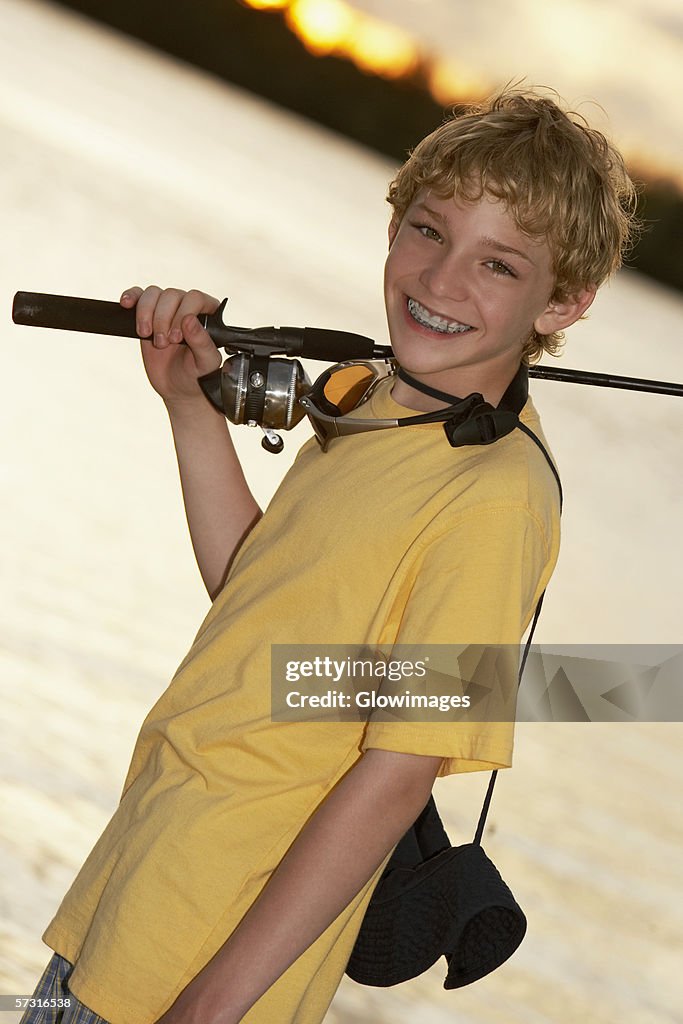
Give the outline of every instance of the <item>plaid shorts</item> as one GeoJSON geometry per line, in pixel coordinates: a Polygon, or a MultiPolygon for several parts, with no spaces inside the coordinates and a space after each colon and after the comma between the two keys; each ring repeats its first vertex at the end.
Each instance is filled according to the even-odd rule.
{"type": "Polygon", "coordinates": [[[70,963],[55,953],[50,961],[33,994],[33,998],[39,1005],[41,1001],[47,1005],[28,1006],[19,1024],[108,1024],[105,1020],[79,1002],[69,991],[67,982],[73,967],[70,963]]]}

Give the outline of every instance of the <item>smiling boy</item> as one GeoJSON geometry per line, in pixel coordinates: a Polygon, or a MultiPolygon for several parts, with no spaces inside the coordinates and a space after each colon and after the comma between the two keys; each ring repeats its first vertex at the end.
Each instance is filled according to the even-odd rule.
{"type": "MultiPolygon", "coordinates": [[[[423,188],[401,219],[392,218],[389,233],[390,249],[385,270],[385,302],[393,351],[400,365],[423,382],[448,393],[466,395],[476,391],[496,406],[519,366],[530,326],[542,336],[567,328],[587,310],[595,295],[595,285],[584,286],[562,303],[556,298],[552,251],[546,239],[534,239],[523,233],[502,201],[487,196],[468,202],[455,198],[440,198],[423,188]]],[[[415,408],[417,400],[408,385],[399,379],[392,393],[397,401],[415,408]]]]}
{"type": "MultiPolygon", "coordinates": [[[[451,447],[439,422],[337,438],[326,453],[309,440],[262,518],[239,465],[224,418],[205,401],[196,378],[217,368],[221,359],[196,317],[219,304],[205,293],[152,287],[124,292],[123,305],[136,308],[143,349],[147,374],[169,410],[192,541],[202,575],[214,603],[186,659],[142,727],[118,810],[76,879],[44,938],[56,952],[38,992],[44,997],[67,983],[81,1004],[77,1023],[154,1024],[320,1024],[344,970],[370,896],[389,854],[426,802],[436,776],[510,765],[513,729],[509,723],[274,723],[270,716],[270,644],[518,644],[552,572],[559,548],[559,497],[553,473],[540,449],[519,429],[492,444],[451,447]]],[[[599,285],[619,265],[632,225],[634,190],[618,154],[601,135],[542,95],[508,93],[445,124],[420,144],[392,183],[385,298],[391,342],[403,376],[382,382],[358,414],[377,420],[445,407],[433,390],[460,397],[478,391],[494,406],[526,362],[559,345],[562,331],[585,313],[599,285]]],[[[520,413],[522,423],[542,440],[539,418],[529,399],[520,413]]]]}

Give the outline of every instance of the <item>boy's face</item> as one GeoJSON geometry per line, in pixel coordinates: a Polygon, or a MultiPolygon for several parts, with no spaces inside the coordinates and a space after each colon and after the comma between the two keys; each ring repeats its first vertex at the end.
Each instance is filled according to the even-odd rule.
{"type": "MultiPolygon", "coordinates": [[[[532,240],[520,230],[502,202],[486,195],[474,202],[440,198],[424,189],[413,202],[399,225],[393,219],[389,231],[390,249],[385,268],[385,300],[391,343],[398,363],[414,376],[432,386],[461,397],[479,390],[487,400],[496,405],[519,366],[522,350],[533,328],[546,335],[577,319],[590,302],[593,293],[575,317],[574,303],[560,305],[550,302],[554,287],[551,252],[546,240],[532,240]]],[[[394,389],[395,399],[416,408],[434,408],[433,402],[399,382],[394,389]]]]}

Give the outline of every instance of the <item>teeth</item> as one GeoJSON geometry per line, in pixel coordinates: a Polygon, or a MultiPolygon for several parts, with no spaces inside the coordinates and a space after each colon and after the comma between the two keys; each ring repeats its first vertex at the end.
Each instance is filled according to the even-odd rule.
{"type": "Polygon", "coordinates": [[[450,321],[436,314],[432,314],[414,299],[409,298],[407,303],[410,314],[417,322],[434,330],[443,333],[455,334],[456,333],[463,333],[471,329],[470,325],[463,324],[457,321],[450,321]]]}

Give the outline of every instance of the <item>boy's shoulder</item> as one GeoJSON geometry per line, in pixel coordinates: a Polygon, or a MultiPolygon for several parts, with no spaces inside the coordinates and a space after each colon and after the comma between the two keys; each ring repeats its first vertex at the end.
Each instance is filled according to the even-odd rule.
{"type": "Polygon", "coordinates": [[[493,444],[447,450],[448,444],[440,452],[441,474],[436,474],[433,482],[434,500],[438,510],[423,538],[426,545],[449,533],[486,529],[485,523],[489,523],[491,529],[516,531],[524,528],[524,523],[539,530],[546,542],[559,532],[560,494],[558,479],[553,471],[554,459],[543,430],[538,412],[529,398],[520,415],[520,420],[537,438],[543,449],[524,431],[516,429],[493,444]]]}
{"type": "MultiPolygon", "coordinates": [[[[431,533],[430,525],[437,529],[447,528],[461,518],[491,508],[523,508],[545,520],[557,512],[559,494],[556,479],[540,447],[519,428],[492,444],[451,447],[441,423],[430,423],[401,428],[379,430],[337,440],[323,453],[314,438],[304,445],[282,491],[292,500],[295,493],[319,514],[334,512],[334,519],[348,523],[379,516],[388,528],[406,518],[431,533]]],[[[538,413],[529,398],[519,418],[549,452],[538,413]]],[[[371,418],[383,418],[401,407],[387,407],[387,396],[382,394],[361,409],[371,418]]]]}

